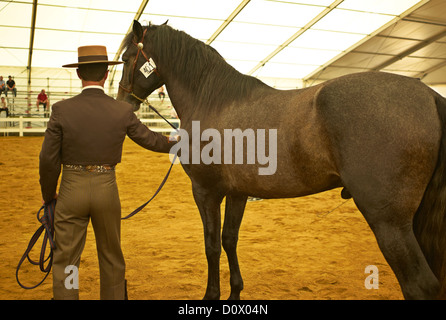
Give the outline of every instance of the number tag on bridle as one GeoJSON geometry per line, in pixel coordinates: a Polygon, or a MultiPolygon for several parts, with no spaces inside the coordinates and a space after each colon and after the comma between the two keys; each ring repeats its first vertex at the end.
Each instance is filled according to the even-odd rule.
{"type": "Polygon", "coordinates": [[[140,69],[141,73],[147,78],[153,73],[156,67],[156,66],[153,60],[150,57],[150,60],[145,63],[140,69]]]}

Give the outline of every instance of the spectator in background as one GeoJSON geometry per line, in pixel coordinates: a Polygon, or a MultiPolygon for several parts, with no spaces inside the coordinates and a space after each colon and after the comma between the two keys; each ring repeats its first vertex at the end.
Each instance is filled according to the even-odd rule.
{"type": "Polygon", "coordinates": [[[1,99],[0,109],[0,113],[4,111],[6,112],[6,117],[9,117],[9,112],[6,102],[5,97],[2,96],[1,99]]]}
{"type": "Polygon", "coordinates": [[[44,89],[43,88],[37,98],[37,104],[36,102],[37,107],[37,111],[39,111],[39,107],[41,103],[42,104],[44,105],[44,111],[49,109],[49,101],[44,89]]]}
{"type": "Polygon", "coordinates": [[[9,77],[8,75],[8,81],[6,83],[6,96],[8,95],[8,91],[13,91],[13,94],[15,98],[17,94],[17,88],[16,90],[15,82],[10,75],[9,77]]]}
{"type": "Polygon", "coordinates": [[[6,84],[4,80],[3,81],[3,76],[0,76],[0,96],[4,91],[6,95],[6,84]]]}
{"type": "MultiPolygon", "coordinates": [[[[171,106],[167,107],[167,109],[171,109],[171,111],[170,115],[171,119],[179,119],[179,118],[174,108],[172,107],[174,106],[171,106]]],[[[175,126],[178,130],[179,126],[179,123],[176,122],[172,124],[175,126]]]]}
{"type": "Polygon", "coordinates": [[[161,101],[162,102],[164,101],[165,95],[164,90],[164,86],[161,86],[158,90],[158,94],[159,98],[161,101]]]}

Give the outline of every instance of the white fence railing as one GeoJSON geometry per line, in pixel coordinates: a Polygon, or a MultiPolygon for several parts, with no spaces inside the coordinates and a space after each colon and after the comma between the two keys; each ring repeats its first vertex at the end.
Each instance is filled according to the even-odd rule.
{"type": "MultiPolygon", "coordinates": [[[[4,136],[10,133],[18,133],[21,137],[28,133],[44,133],[46,129],[47,123],[49,120],[49,118],[33,118],[25,117],[19,116],[21,117],[0,117],[0,132],[4,136]]],[[[140,119],[141,122],[146,124],[152,131],[168,134],[173,130],[163,119],[140,119]]],[[[168,119],[173,124],[178,124],[179,127],[180,119],[168,119]]]]}

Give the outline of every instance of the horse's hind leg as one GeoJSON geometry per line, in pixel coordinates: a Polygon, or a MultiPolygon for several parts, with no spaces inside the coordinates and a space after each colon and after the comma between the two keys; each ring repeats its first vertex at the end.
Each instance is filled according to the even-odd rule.
{"type": "Polygon", "coordinates": [[[208,263],[208,280],[206,292],[203,299],[210,300],[216,300],[220,298],[220,288],[219,263],[221,252],[221,217],[220,208],[221,202],[224,196],[219,193],[202,187],[195,184],[193,184],[193,195],[201,216],[204,232],[205,248],[206,256],[208,263]]]}
{"type": "Polygon", "coordinates": [[[404,214],[403,209],[395,207],[395,201],[392,202],[378,208],[355,199],[356,204],[365,217],[374,233],[381,251],[395,274],[401,287],[405,299],[434,299],[438,293],[439,283],[430,268],[420,248],[413,232],[412,221],[413,214],[404,214]]]}
{"type": "Polygon", "coordinates": [[[237,249],[237,245],[239,230],[241,223],[247,199],[247,196],[238,196],[230,195],[226,197],[226,202],[224,224],[223,228],[222,241],[223,247],[227,255],[230,271],[230,277],[231,293],[229,299],[232,300],[239,300],[241,290],[243,290],[243,282],[240,271],[238,261],[236,249],[237,249]]]}

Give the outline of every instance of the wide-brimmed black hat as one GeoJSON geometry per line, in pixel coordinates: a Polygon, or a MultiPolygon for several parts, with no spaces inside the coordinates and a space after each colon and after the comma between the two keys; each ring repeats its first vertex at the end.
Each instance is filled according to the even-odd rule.
{"type": "Polygon", "coordinates": [[[89,46],[82,46],[78,48],[78,63],[67,64],[62,66],[68,68],[73,67],[77,67],[80,65],[90,64],[97,63],[105,63],[109,65],[116,65],[124,62],[118,61],[109,61],[108,58],[107,51],[105,46],[91,45],[89,46]]]}

